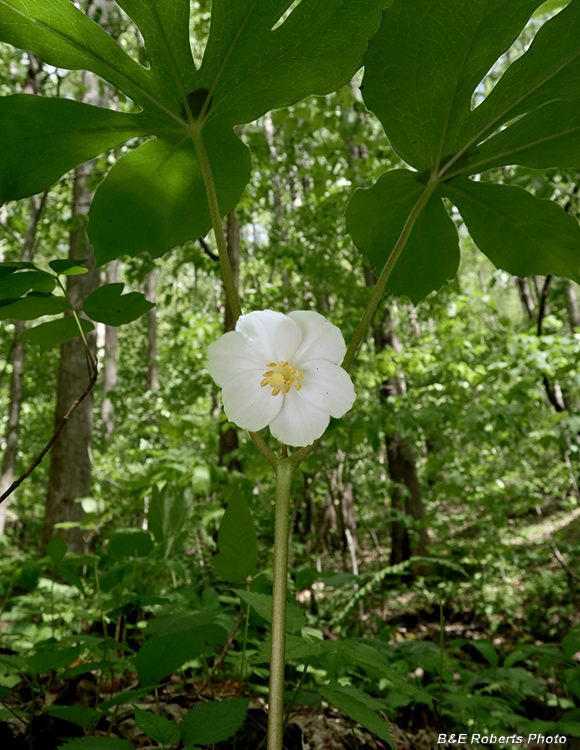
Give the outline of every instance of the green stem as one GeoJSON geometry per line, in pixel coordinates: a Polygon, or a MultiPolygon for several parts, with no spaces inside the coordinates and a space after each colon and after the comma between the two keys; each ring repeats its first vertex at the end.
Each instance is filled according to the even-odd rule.
{"type": "Polygon", "coordinates": [[[286,620],[287,567],[288,563],[290,489],[294,467],[290,459],[282,459],[277,462],[276,471],[275,538],[274,543],[273,596],[271,640],[270,677],[267,750],[283,750],[284,694],[285,638],[286,620]]]}
{"type": "Polygon", "coordinates": [[[204,183],[217,245],[221,268],[227,297],[231,307],[234,323],[241,314],[241,306],[236,288],[224,234],[215,185],[208,156],[203,141],[201,124],[196,123],[190,123],[190,134],[195,147],[204,183]]]}
{"type": "Polygon", "coordinates": [[[409,214],[399,237],[392,251],[383,268],[375,286],[362,318],[348,347],[342,366],[348,373],[352,366],[358,349],[368,330],[391,273],[401,254],[417,221],[439,183],[437,176],[433,176],[426,185],[424,191],[409,214]]]}

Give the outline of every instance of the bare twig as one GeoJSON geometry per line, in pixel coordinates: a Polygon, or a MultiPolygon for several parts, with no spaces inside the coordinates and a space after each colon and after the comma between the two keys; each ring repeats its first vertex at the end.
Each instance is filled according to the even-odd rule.
{"type": "Polygon", "coordinates": [[[76,409],[89,394],[95,385],[98,376],[98,372],[96,366],[87,387],[79,398],[75,400],[56,428],[51,438],[44,448],[24,473],[10,485],[10,487],[4,492],[0,498],[0,504],[14,492],[14,491],[32,472],[41,462],[50,449],[57,440],[72,414],[76,409]]]}

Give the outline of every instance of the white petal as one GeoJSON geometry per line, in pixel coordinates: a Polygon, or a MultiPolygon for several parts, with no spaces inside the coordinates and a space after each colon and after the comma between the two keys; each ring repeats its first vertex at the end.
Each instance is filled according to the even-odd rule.
{"type": "Polygon", "coordinates": [[[301,393],[293,389],[289,393],[284,395],[284,401],[283,406],[276,418],[270,424],[270,431],[278,440],[287,445],[300,447],[309,445],[322,435],[328,425],[330,417],[329,412],[318,409],[301,397],[301,393]]]}
{"type": "Polygon", "coordinates": [[[290,362],[302,340],[302,332],[300,327],[287,316],[281,313],[269,310],[251,312],[239,318],[236,325],[236,330],[246,338],[247,343],[264,361],[264,365],[272,361],[279,362],[283,360],[290,362]]]}
{"type": "Polygon", "coordinates": [[[344,339],[340,330],[321,315],[312,311],[295,311],[289,313],[289,317],[298,324],[302,332],[302,343],[295,352],[292,364],[302,369],[301,364],[312,359],[325,359],[336,364],[340,364],[344,358],[346,347],[344,339]]]}
{"type": "Polygon", "coordinates": [[[210,375],[221,388],[242,373],[261,368],[264,372],[264,363],[248,345],[245,338],[239,333],[234,330],[223,335],[208,347],[208,362],[210,375]]]}
{"type": "Polygon", "coordinates": [[[347,372],[341,367],[322,359],[308,361],[303,366],[304,379],[302,381],[302,388],[298,394],[310,405],[319,409],[328,411],[332,416],[338,418],[343,416],[353,406],[356,396],[352,382],[347,372]]]}
{"type": "Polygon", "coordinates": [[[265,427],[277,416],[283,405],[282,395],[272,396],[272,390],[269,386],[264,387],[260,386],[263,376],[263,369],[247,371],[237,376],[226,384],[222,391],[222,398],[224,409],[229,420],[244,429],[251,431],[257,431],[265,427]]]}

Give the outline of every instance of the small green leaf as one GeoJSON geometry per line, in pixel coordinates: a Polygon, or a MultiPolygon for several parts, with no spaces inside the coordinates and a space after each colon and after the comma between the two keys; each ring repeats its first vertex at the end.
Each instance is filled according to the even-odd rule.
{"type": "Polygon", "coordinates": [[[198,632],[185,630],[157,637],[147,641],[142,645],[135,658],[135,664],[142,685],[152,686],[158,683],[169,674],[179,668],[186,662],[198,656],[202,650],[202,642],[198,632]]]}
{"type": "Polygon", "coordinates": [[[21,261],[2,261],[0,264],[0,279],[4,279],[5,277],[10,275],[21,269],[33,269],[37,271],[41,271],[35,265],[29,262],[21,261]]]}
{"type": "Polygon", "coordinates": [[[89,295],[83,304],[82,310],[94,320],[112,326],[118,326],[133,321],[152,308],[154,304],[146,300],[142,293],[133,292],[123,295],[122,292],[124,287],[124,283],[111,283],[99,287],[89,295]]]}
{"type": "Polygon", "coordinates": [[[520,277],[537,274],[541,275],[554,274],[564,276],[576,281],[580,280],[580,227],[576,218],[568,214],[555,202],[539,199],[520,187],[493,184],[461,178],[441,186],[441,192],[457,206],[474,241],[496,266],[520,277]]]}
{"type": "Polygon", "coordinates": [[[169,556],[174,546],[187,532],[187,523],[193,514],[195,503],[194,495],[190,488],[173,488],[166,486],[162,489],[154,486],[148,512],[148,527],[158,543],[163,545],[165,558],[169,556]]]}
{"type": "Polygon", "coordinates": [[[10,304],[6,305],[0,306],[0,320],[10,319],[26,321],[35,319],[39,317],[55,315],[62,313],[73,308],[67,298],[63,296],[48,295],[31,292],[29,295],[10,304]]]}
{"type": "MultiPolygon", "coordinates": [[[[18,340],[39,345],[43,350],[66,342],[80,336],[79,329],[73,316],[60,319],[41,324],[25,331],[18,340]]],[[[91,321],[81,318],[81,326],[85,334],[94,329],[94,325],[91,321]]]]}
{"type": "Polygon", "coordinates": [[[152,739],[157,742],[163,745],[175,745],[181,738],[181,733],[176,724],[163,716],[158,715],[152,712],[142,710],[135,706],[135,720],[140,729],[152,739]]]}
{"type": "Polygon", "coordinates": [[[218,537],[218,544],[219,554],[214,557],[213,563],[216,574],[226,581],[238,583],[245,582],[256,568],[258,554],[257,541],[254,525],[253,517],[243,496],[239,494],[233,496],[228,505],[220,526],[218,537]]]}
{"type": "Polygon", "coordinates": [[[237,732],[243,724],[246,716],[249,699],[232,699],[220,701],[216,700],[196,705],[185,714],[180,726],[184,745],[192,744],[205,745],[217,743],[226,740],[237,732]]]}
{"type": "Polygon", "coordinates": [[[38,674],[43,674],[48,672],[68,665],[74,662],[78,657],[82,650],[81,645],[69,648],[57,650],[44,650],[38,651],[27,659],[28,665],[38,674]]]}
{"type": "Polygon", "coordinates": [[[376,701],[360,691],[341,686],[338,682],[332,682],[325,686],[317,689],[320,695],[345,713],[352,719],[371,731],[381,739],[388,743],[392,750],[397,750],[388,722],[369,706],[376,701]]]}
{"type": "Polygon", "coordinates": [[[165,717],[135,707],[135,720],[138,727],[149,737],[156,742],[164,746],[169,745],[175,745],[181,738],[181,733],[178,727],[171,721],[165,717]]]}
{"type": "MultiPolygon", "coordinates": [[[[250,591],[236,590],[236,594],[249,605],[264,619],[271,624],[272,621],[272,596],[250,591]]],[[[294,632],[301,629],[306,623],[306,619],[304,614],[295,600],[287,601],[286,618],[286,628],[288,632],[294,632]]]]}
{"type": "Polygon", "coordinates": [[[83,273],[87,272],[89,270],[83,265],[87,263],[87,259],[81,260],[59,259],[49,261],[49,266],[55,273],[65,275],[72,272],[83,273]]]}
{"type": "Polygon", "coordinates": [[[96,722],[103,715],[99,710],[92,708],[87,708],[80,706],[59,706],[53,705],[41,709],[50,716],[64,720],[79,726],[83,729],[96,722]]]}
{"type": "Polygon", "coordinates": [[[130,557],[146,557],[153,551],[154,547],[150,532],[141,529],[137,529],[133,531],[122,531],[114,533],[110,538],[107,549],[109,556],[115,560],[121,560],[130,557]]]}
{"type": "Polygon", "coordinates": [[[51,293],[55,287],[56,281],[52,275],[36,269],[36,270],[17,272],[16,269],[8,274],[3,275],[1,272],[6,268],[0,268],[0,300],[9,299],[16,299],[20,297],[30,290],[46,293],[51,293]]]}
{"type": "Polygon", "coordinates": [[[67,545],[60,535],[57,534],[51,538],[46,545],[46,552],[53,562],[54,564],[58,566],[65,556],[68,549],[67,545]]]}

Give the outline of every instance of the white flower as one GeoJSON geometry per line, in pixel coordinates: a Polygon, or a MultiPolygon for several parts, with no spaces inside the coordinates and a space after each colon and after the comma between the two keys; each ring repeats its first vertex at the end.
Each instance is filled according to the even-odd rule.
{"type": "Polygon", "coordinates": [[[229,420],[245,430],[258,431],[268,425],[275,438],[290,446],[307,446],[324,433],[331,417],[341,417],[353,406],[355,394],[349,375],[340,366],[346,350],[344,339],[339,329],[316,312],[296,310],[288,315],[268,310],[241,315],[234,330],[223,335],[208,348],[209,370],[214,381],[221,387],[224,409],[229,420]]]}

